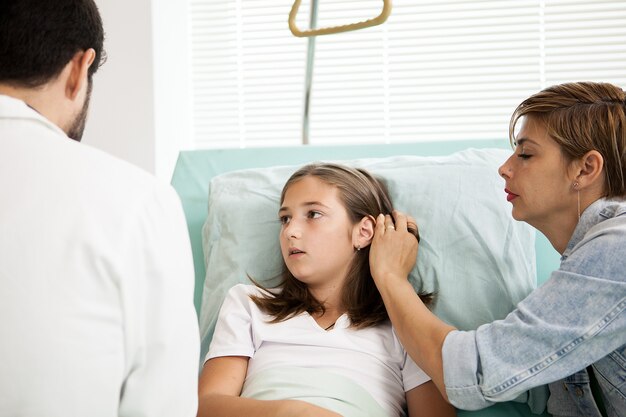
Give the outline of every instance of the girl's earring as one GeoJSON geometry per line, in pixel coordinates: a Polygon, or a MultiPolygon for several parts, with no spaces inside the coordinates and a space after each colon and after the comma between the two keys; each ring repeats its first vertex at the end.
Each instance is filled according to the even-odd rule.
{"type": "Polygon", "coordinates": [[[355,248],[356,251],[360,251],[361,249],[360,245],[356,245],[355,248]]]}

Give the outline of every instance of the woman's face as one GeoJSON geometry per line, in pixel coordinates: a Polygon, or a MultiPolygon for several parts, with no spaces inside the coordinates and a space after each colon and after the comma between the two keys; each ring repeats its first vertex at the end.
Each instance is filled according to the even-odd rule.
{"type": "Polygon", "coordinates": [[[341,287],[354,254],[352,235],[355,226],[351,222],[347,212],[339,198],[339,193],[337,188],[322,181],[318,177],[307,176],[288,186],[279,214],[282,225],[280,236],[281,251],[286,265],[290,272],[299,280],[311,287],[330,284],[341,287]]]}
{"type": "Polygon", "coordinates": [[[575,179],[568,169],[569,165],[562,154],[560,147],[553,139],[549,137],[543,125],[532,118],[526,117],[523,121],[517,140],[514,153],[499,169],[499,173],[505,180],[506,199],[512,204],[512,216],[517,220],[524,221],[543,231],[546,225],[556,224],[558,219],[565,215],[572,215],[577,216],[577,194],[573,187],[575,179]]]}

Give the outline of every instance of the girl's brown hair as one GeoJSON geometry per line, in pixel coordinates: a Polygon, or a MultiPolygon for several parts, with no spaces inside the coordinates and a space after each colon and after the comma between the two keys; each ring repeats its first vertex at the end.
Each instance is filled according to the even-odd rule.
{"type": "Polygon", "coordinates": [[[620,88],[609,83],[577,82],[558,85],[547,88],[523,101],[514,111],[509,126],[509,136],[511,143],[515,143],[514,131],[517,122],[524,116],[530,117],[544,126],[549,136],[559,145],[564,156],[570,162],[584,156],[588,151],[595,150],[601,154],[604,160],[604,197],[626,197],[626,93],[620,88]]]}
{"type": "MultiPolygon", "coordinates": [[[[281,205],[284,200],[286,192],[291,185],[307,176],[313,176],[338,189],[340,198],[353,224],[368,216],[376,217],[379,213],[392,214],[393,207],[385,184],[365,170],[332,163],[308,164],[295,172],[284,185],[280,199],[281,205]]],[[[342,300],[352,325],[357,328],[364,328],[377,325],[388,320],[388,315],[381,297],[372,278],[369,266],[369,246],[358,250],[347,275],[342,293],[342,300]]],[[[255,282],[266,294],[262,296],[251,296],[251,298],[261,310],[273,317],[272,322],[280,322],[306,311],[310,314],[325,312],[324,306],[310,295],[307,286],[294,277],[284,264],[278,291],[270,290],[255,282]]],[[[433,293],[419,294],[426,305],[432,301],[433,293]]],[[[417,230],[410,231],[418,237],[417,230]]]]}

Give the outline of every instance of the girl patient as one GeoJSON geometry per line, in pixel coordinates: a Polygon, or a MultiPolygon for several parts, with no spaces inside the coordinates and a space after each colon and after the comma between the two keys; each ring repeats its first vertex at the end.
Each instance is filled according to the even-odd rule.
{"type": "MultiPolygon", "coordinates": [[[[282,225],[279,240],[285,266],[280,286],[269,290],[257,285],[237,285],[230,290],[223,304],[200,380],[199,393],[199,416],[377,416],[456,416],[454,408],[446,403],[430,379],[407,355],[392,329],[384,305],[371,277],[369,263],[369,248],[375,229],[375,217],[380,213],[389,214],[393,209],[385,187],[366,171],[334,164],[312,164],[301,168],[290,177],[282,191],[278,215],[282,225]]],[[[430,295],[422,295],[427,302],[430,295]]]]}

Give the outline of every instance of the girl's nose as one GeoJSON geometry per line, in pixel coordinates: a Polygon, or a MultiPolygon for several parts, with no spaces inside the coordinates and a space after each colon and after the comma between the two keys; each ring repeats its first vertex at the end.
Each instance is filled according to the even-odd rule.
{"type": "Polygon", "coordinates": [[[301,237],[301,233],[300,228],[297,224],[297,222],[292,219],[289,223],[284,226],[284,232],[286,237],[289,238],[297,238],[301,237]]]}

